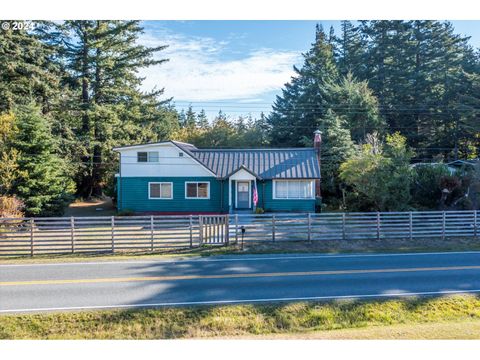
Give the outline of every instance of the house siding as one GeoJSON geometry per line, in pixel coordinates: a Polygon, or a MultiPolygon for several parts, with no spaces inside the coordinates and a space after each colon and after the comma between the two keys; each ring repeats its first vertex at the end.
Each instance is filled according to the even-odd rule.
{"type": "Polygon", "coordinates": [[[119,193],[118,202],[118,210],[131,210],[135,212],[195,213],[216,213],[228,210],[221,202],[225,203],[225,197],[221,197],[221,182],[213,177],[124,177],[117,179],[119,183],[118,189],[119,193]],[[185,182],[190,181],[206,181],[210,182],[210,199],[185,199],[185,182]],[[171,182],[173,185],[173,199],[148,199],[148,182],[171,182]]]}
{"type": "Polygon", "coordinates": [[[272,212],[315,212],[315,199],[273,199],[273,181],[268,180],[264,182],[265,184],[265,190],[263,195],[263,190],[261,186],[264,185],[259,186],[259,204],[264,204],[265,211],[272,212]]]}
{"type": "MultiPolygon", "coordinates": [[[[121,177],[117,178],[118,206],[118,210],[130,210],[135,212],[192,213],[224,213],[228,212],[228,180],[219,180],[213,177],[121,177]],[[210,182],[210,199],[185,199],[185,182],[189,181],[206,181],[210,182]],[[173,185],[173,199],[148,199],[148,182],[171,182],[173,185]]],[[[257,181],[257,187],[259,199],[257,207],[263,207],[266,212],[315,212],[315,199],[309,199],[305,200],[297,199],[284,199],[286,200],[273,199],[273,183],[270,179],[263,181],[257,181]]],[[[231,189],[232,201],[232,207],[235,208],[235,183],[233,180],[231,189]]]]}

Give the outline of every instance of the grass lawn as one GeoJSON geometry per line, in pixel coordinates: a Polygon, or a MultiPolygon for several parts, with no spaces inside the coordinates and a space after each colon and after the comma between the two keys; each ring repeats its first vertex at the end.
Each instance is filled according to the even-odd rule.
{"type": "Polygon", "coordinates": [[[229,306],[96,311],[16,315],[0,315],[0,339],[155,339],[188,338],[293,338],[297,339],[322,338],[336,338],[340,339],[355,338],[430,338],[435,339],[458,338],[480,338],[480,296],[457,295],[448,297],[395,299],[376,301],[305,302],[264,305],[235,305],[229,306]]]}

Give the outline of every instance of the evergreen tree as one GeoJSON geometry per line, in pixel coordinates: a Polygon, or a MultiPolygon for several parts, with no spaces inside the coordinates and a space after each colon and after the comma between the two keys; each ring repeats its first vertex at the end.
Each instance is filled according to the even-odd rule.
{"type": "MultiPolygon", "coordinates": [[[[43,41],[39,33],[22,29],[16,30],[0,30],[0,113],[12,111],[15,105],[24,105],[33,102],[39,105],[44,113],[50,110],[52,103],[58,99],[61,94],[60,88],[61,74],[59,63],[55,60],[56,54],[54,48],[43,41]]],[[[39,22],[39,29],[48,29],[51,25],[39,22]]]]}
{"type": "Polygon", "coordinates": [[[195,128],[196,124],[196,115],[192,108],[191,104],[188,108],[187,112],[185,114],[185,126],[188,128],[195,128]]]}
{"type": "Polygon", "coordinates": [[[364,75],[367,70],[364,63],[365,57],[366,43],[358,26],[354,26],[351,21],[341,21],[341,36],[336,39],[336,59],[338,59],[338,68],[340,73],[345,76],[349,73],[354,72],[359,77],[364,78],[363,73],[364,75]]]}
{"type": "Polygon", "coordinates": [[[321,27],[317,25],[315,42],[312,47],[304,56],[304,63],[301,69],[294,68],[296,75],[292,80],[282,91],[282,96],[278,96],[273,106],[273,111],[268,120],[271,130],[271,140],[273,146],[303,146],[306,138],[311,138],[313,131],[319,127],[320,120],[326,113],[328,106],[325,91],[325,84],[332,83],[337,80],[338,75],[333,53],[333,45],[329,43],[326,35],[321,27]]]}
{"type": "Polygon", "coordinates": [[[169,115],[169,111],[158,99],[164,89],[156,90],[148,94],[141,93],[138,89],[142,80],[137,74],[139,68],[160,64],[167,60],[153,58],[156,52],[163,50],[165,46],[148,48],[137,43],[137,39],[143,30],[137,21],[66,21],[63,27],[65,34],[63,54],[66,60],[71,76],[69,80],[71,87],[77,91],[80,101],[75,104],[73,109],[82,115],[76,131],[83,145],[81,162],[84,166],[78,180],[80,194],[88,197],[102,195],[105,184],[113,175],[107,165],[115,159],[110,148],[121,144],[148,140],[153,141],[166,135],[178,125],[178,119],[169,115]],[[151,132],[152,129],[163,130],[163,133],[151,132]]]}
{"type": "Polygon", "coordinates": [[[341,196],[340,182],[339,177],[339,168],[341,164],[353,156],[354,152],[354,143],[351,138],[350,131],[344,118],[336,114],[331,110],[329,110],[324,120],[325,128],[323,138],[321,157],[322,175],[322,197],[327,203],[341,196]]]}
{"type": "Polygon", "coordinates": [[[209,128],[209,124],[208,119],[204,110],[203,108],[198,114],[197,117],[196,124],[197,122],[197,127],[201,129],[207,129],[209,128]]]}
{"type": "Polygon", "coordinates": [[[15,193],[24,201],[26,214],[30,216],[50,216],[62,213],[65,206],[71,198],[74,188],[74,184],[68,176],[67,163],[55,154],[57,146],[56,140],[52,135],[48,120],[42,115],[36,106],[20,106],[16,112],[17,132],[12,142],[14,148],[19,152],[18,165],[20,172],[20,176],[15,186],[15,193]]]}

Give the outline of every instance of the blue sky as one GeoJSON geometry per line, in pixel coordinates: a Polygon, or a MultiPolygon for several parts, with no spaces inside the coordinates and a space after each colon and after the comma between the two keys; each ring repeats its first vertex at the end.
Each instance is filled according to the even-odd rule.
{"type": "MultiPolygon", "coordinates": [[[[191,104],[196,112],[204,108],[211,119],[221,109],[230,117],[250,114],[254,117],[259,115],[261,111],[268,113],[276,95],[280,93],[283,86],[293,75],[293,65],[301,66],[302,60],[301,54],[309,49],[314,37],[316,23],[322,24],[327,31],[332,25],[336,33],[340,33],[340,21],[146,21],[142,22],[145,32],[140,42],[150,46],[169,45],[168,49],[159,53],[159,57],[170,58],[170,62],[141,71],[145,79],[143,86],[146,91],[156,87],[165,87],[165,96],[173,97],[177,108],[182,109],[191,104]]],[[[452,21],[457,32],[471,37],[472,46],[480,47],[480,21],[452,21]]]]}

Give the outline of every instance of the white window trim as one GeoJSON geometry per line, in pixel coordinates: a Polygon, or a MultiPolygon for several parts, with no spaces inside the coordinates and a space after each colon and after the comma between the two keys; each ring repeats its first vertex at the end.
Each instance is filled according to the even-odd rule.
{"type": "Polygon", "coordinates": [[[159,151],[148,151],[147,154],[147,162],[152,163],[150,162],[157,163],[158,163],[160,159],[160,155],[159,151]],[[151,161],[150,158],[151,160],[151,155],[152,153],[156,153],[156,155],[157,161],[151,161]]]}
{"type": "Polygon", "coordinates": [[[315,198],[314,188],[315,184],[315,180],[307,179],[279,179],[277,180],[273,180],[272,195],[272,199],[275,200],[314,200],[315,198]],[[288,187],[287,190],[287,197],[276,197],[276,183],[279,182],[296,182],[294,181],[310,182],[311,186],[311,197],[289,198],[288,195],[288,187]]]}
{"type": "Polygon", "coordinates": [[[243,182],[248,183],[249,201],[249,210],[252,206],[251,207],[252,196],[251,181],[249,180],[235,180],[235,208],[238,208],[238,184],[239,182],[243,182]]]}
{"type": "MultiPolygon", "coordinates": [[[[186,181],[185,184],[185,199],[202,200],[206,200],[210,199],[210,182],[208,181],[186,181]],[[206,183],[207,185],[207,197],[188,197],[187,194],[187,185],[190,184],[203,184],[201,183],[206,183]]],[[[197,189],[197,196],[198,194],[198,187],[197,189]]]]}
{"type": "Polygon", "coordinates": [[[143,164],[144,163],[159,163],[160,157],[159,151],[137,151],[137,163],[143,164]],[[139,153],[146,153],[147,155],[147,161],[138,161],[139,153]],[[151,153],[157,153],[157,161],[151,161],[151,153]]]}
{"type": "MultiPolygon", "coordinates": [[[[148,182],[148,199],[155,200],[169,200],[173,199],[173,182],[148,182]],[[153,184],[161,184],[159,185],[166,184],[170,184],[171,188],[171,197],[167,198],[163,197],[151,197],[150,190],[151,192],[150,185],[153,184]]],[[[160,190],[160,195],[161,193],[161,188],[160,190]]]]}

